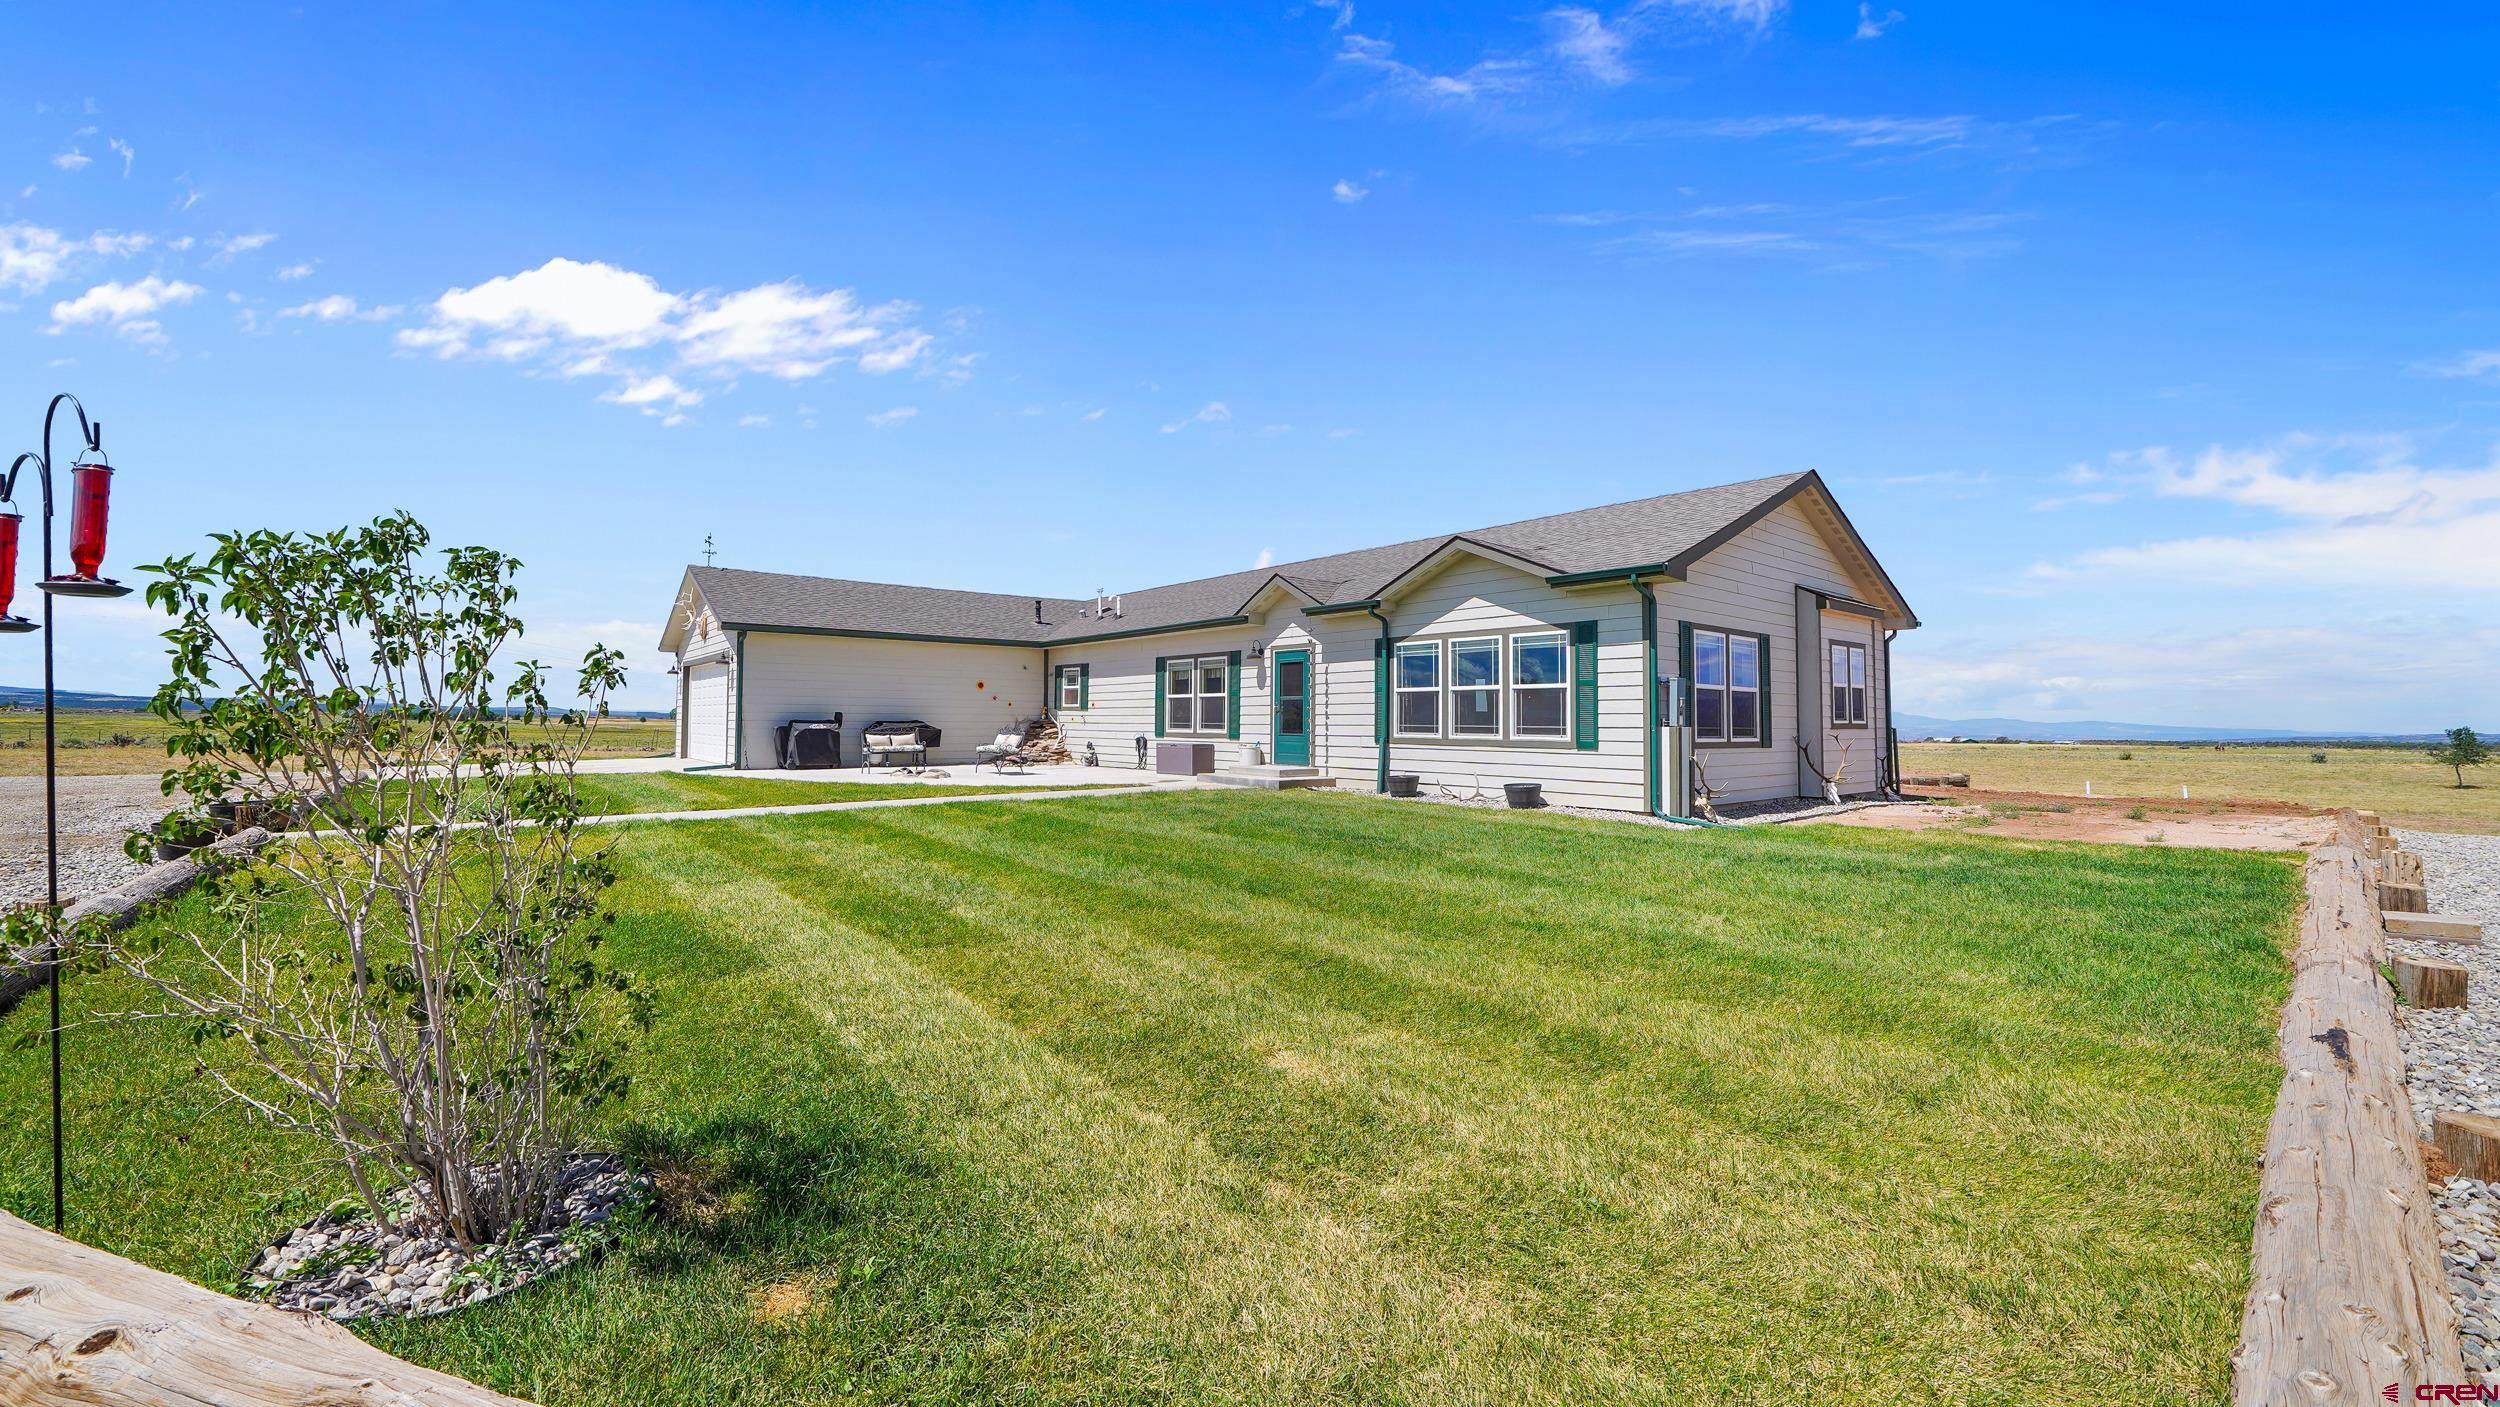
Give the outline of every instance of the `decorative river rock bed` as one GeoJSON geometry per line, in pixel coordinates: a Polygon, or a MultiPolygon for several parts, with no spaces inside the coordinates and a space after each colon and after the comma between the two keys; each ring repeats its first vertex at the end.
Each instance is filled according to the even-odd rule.
{"type": "MultiPolygon", "coordinates": [[[[2456,835],[2401,831],[2398,843],[2423,859],[2433,909],[2478,918],[2485,925],[2486,941],[2472,946],[2391,940],[2391,951],[2458,961],[2469,969],[2469,1006],[2439,1009],[2397,1008],[2411,1100],[2425,1140],[2430,1137],[2434,1115],[2443,1108],[2500,1116],[2500,836],[2456,835]]],[[[2500,1184],[2453,1176],[2434,1188],[2443,1265],[2462,1318],[2465,1363],[2481,1381],[2500,1384],[2500,1184]]]]}
{"type": "Polygon", "coordinates": [[[614,1239],[621,1218],[649,1203],[652,1184],[613,1154],[575,1154],[564,1167],[560,1187],[561,1225],[512,1243],[483,1246],[464,1252],[453,1238],[412,1227],[394,1232],[365,1217],[361,1208],[326,1211],[262,1252],[245,1279],[246,1292],[281,1308],[319,1314],[339,1322],[377,1316],[427,1317],[488,1300],[544,1277],[601,1250],[614,1239]]]}

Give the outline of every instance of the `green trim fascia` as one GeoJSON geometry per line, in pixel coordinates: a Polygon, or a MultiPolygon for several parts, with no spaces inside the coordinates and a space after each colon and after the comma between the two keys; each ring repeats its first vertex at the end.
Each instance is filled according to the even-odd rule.
{"type": "Polygon", "coordinates": [[[742,632],[912,641],[932,643],[948,643],[1041,650],[1062,642],[1038,639],[1020,640],[970,636],[872,630],[725,622],[723,627],[742,632]]]}
{"type": "Polygon", "coordinates": [[[1344,614],[1360,611],[1370,612],[1382,603],[1377,598],[1365,600],[1313,606],[1305,608],[1304,614],[1314,616],[1344,614]]]}
{"type": "MultiPolygon", "coordinates": [[[[1232,625],[1249,624],[1250,618],[1246,615],[1236,615],[1179,623],[1166,626],[1141,628],[1107,633],[1068,637],[1055,637],[1048,642],[1053,648],[1232,625]]],[[[1031,642],[1037,645],[1045,642],[1031,642]]]]}
{"type": "Polygon", "coordinates": [[[1583,620],[1570,623],[1572,672],[1571,685],[1573,738],[1575,750],[1594,751],[1599,747],[1599,723],[1601,696],[1598,621],[1583,620]]]}
{"type": "Polygon", "coordinates": [[[1671,574],[1665,563],[1653,563],[1648,565],[1619,567],[1550,575],[1542,579],[1550,587],[1565,587],[1603,583],[1612,581],[1671,574]]]}

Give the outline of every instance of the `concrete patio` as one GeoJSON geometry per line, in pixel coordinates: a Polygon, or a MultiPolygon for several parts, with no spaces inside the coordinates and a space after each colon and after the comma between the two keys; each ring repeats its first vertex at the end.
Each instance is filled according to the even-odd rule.
{"type": "MultiPolygon", "coordinates": [[[[1205,784],[1205,778],[1170,777],[1130,768],[1091,767],[1075,764],[1040,765],[999,771],[987,765],[947,764],[916,772],[887,767],[871,768],[856,767],[786,770],[775,768],[701,768],[700,775],[732,778],[812,782],[874,783],[888,785],[917,783],[954,787],[976,784],[986,787],[1054,789],[1075,786],[1151,786],[1184,789],[1205,784]]],[[[639,773],[695,770],[685,759],[673,757],[585,760],[578,765],[580,773],[639,773]]]]}

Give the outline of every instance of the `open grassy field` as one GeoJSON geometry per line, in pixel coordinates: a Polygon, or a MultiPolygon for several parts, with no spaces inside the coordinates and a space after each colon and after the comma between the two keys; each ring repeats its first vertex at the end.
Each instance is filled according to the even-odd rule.
{"type": "MultiPolygon", "coordinates": [[[[167,766],[163,743],[169,727],[149,714],[125,711],[63,711],[58,718],[60,768],[64,775],[151,774],[167,766]]],[[[674,748],[674,721],[663,719],[610,719],[596,729],[591,757],[629,757],[666,755],[674,748]]],[[[43,770],[43,717],[40,708],[0,711],[0,776],[40,775],[43,770]]]]}
{"type": "MultiPolygon", "coordinates": [[[[676,1191],[603,1262],[455,1317],[367,1330],[392,1351],[549,1403],[1011,1403],[2221,1402],[2235,1338],[2298,872],[2286,858],[1803,827],[1702,833],[1321,794],[1181,793],[678,825],[629,835],[612,953],[656,982],[663,1010],[613,1134],[676,1191]]],[[[71,1039],[73,1234],[213,1284],[229,1283],[260,1243],[337,1190],[185,1075],[192,1049],[182,1031],[98,1026],[71,1039]]],[[[47,1191],[41,1118],[0,1121],[0,1205],[40,1217],[47,1191]]],[[[43,1061],[0,1057],[0,1108],[39,1111],[43,1061]]],[[[72,984],[75,1012],[128,999],[113,978],[72,984]]]]}
{"type": "Polygon", "coordinates": [[[2191,799],[2288,801],[2316,807],[2351,806],[2380,812],[2391,824],[2462,833],[2500,834],[2500,766],[2467,771],[2468,778],[2481,784],[2458,790],[2454,772],[2431,762],[2420,748],[2281,747],[2144,744],[2082,744],[1904,743],[1901,751],[1904,775],[1968,771],[1975,788],[2080,795],[2088,779],[2097,795],[2177,799],[2181,785],[2189,787],[2191,799]],[[2325,763],[2310,760],[2323,751],[2325,763]]]}

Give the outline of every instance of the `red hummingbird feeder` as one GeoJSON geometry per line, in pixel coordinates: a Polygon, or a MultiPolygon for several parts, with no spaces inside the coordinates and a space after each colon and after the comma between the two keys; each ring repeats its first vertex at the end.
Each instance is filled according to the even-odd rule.
{"type": "Polygon", "coordinates": [[[87,581],[97,581],[106,547],[112,468],[107,464],[82,461],[72,467],[73,489],[71,542],[69,550],[75,578],[87,581]]]}
{"type": "Polygon", "coordinates": [[[16,583],[17,561],[23,519],[21,514],[13,512],[0,513],[0,620],[10,620],[9,608],[13,600],[16,583]]]}

